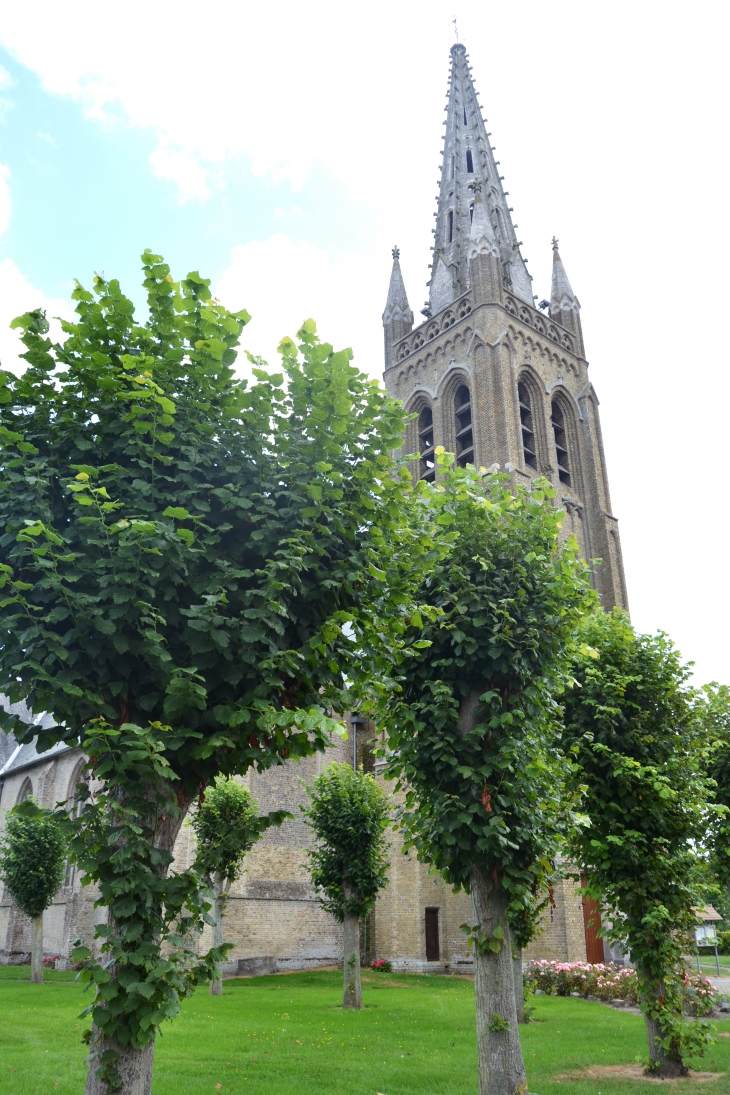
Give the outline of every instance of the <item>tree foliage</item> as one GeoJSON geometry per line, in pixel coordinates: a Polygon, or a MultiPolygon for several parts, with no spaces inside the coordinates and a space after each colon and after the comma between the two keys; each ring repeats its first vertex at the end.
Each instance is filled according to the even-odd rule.
{"type": "Polygon", "coordinates": [[[699,731],[704,741],[706,760],[706,773],[711,782],[711,796],[714,804],[719,808],[712,811],[708,819],[707,832],[704,843],[708,856],[707,865],[713,902],[724,915],[726,919],[730,919],[730,687],[713,682],[702,687],[696,694],[695,711],[699,731]]]}
{"type": "Polygon", "coordinates": [[[100,962],[87,953],[87,974],[96,981],[95,1029],[103,1031],[97,1078],[115,1085],[119,1047],[143,1048],[201,978],[213,977],[219,950],[199,959],[186,943],[207,915],[196,871],[168,874],[175,836],[189,805],[216,776],[259,770],[324,749],[340,726],[329,714],[381,689],[404,643],[419,574],[433,549],[406,472],[392,463],[403,429],[403,409],[350,363],[352,355],[319,341],[312,320],[280,346],[284,373],[270,373],[255,359],[251,385],[233,370],[246,312],[232,313],[210,295],[209,282],[195,273],[176,283],[162,258],[147,251],[142,257],[149,316],[140,323],[117,281],[95,277],[93,293],[76,284],[76,321],[63,323],[64,342],[52,344],[44,314],[32,311],[13,322],[21,331],[27,368],[21,376],[0,371],[0,627],[0,690],[56,717],[51,729],[28,728],[9,715],[4,722],[24,742],[37,732],[41,750],[61,740],[84,746],[95,781],[78,789],[84,805],[71,846],[110,914],[100,962]]]}
{"type": "Polygon", "coordinates": [[[271,825],[278,825],[292,815],[284,811],[277,811],[263,817],[258,815],[256,802],[249,790],[234,779],[218,778],[206,791],[203,800],[194,810],[190,821],[197,839],[196,866],[210,881],[216,877],[229,885],[239,877],[245,856],[271,825]]]}
{"type": "Polygon", "coordinates": [[[30,798],[7,812],[4,832],[0,837],[0,876],[12,898],[24,914],[33,919],[39,917],[50,905],[64,878],[67,847],[61,827],[52,812],[41,808],[30,798]]]}
{"type": "Polygon", "coordinates": [[[309,788],[310,802],[303,810],[316,838],[316,846],[308,852],[313,883],[322,893],[322,905],[341,923],[347,914],[360,918],[369,914],[381,889],[387,884],[387,844],[385,834],[389,819],[389,798],[372,776],[347,765],[333,762],[317,777],[309,788]]]}
{"type": "Polygon", "coordinates": [[[585,789],[585,808],[591,823],[581,829],[573,842],[573,853],[589,881],[585,892],[600,901],[608,920],[613,922],[612,937],[624,940],[639,972],[642,1009],[658,1029],[658,1046],[649,1026],[651,1059],[659,1068],[703,1047],[708,1033],[699,1024],[682,1021],[681,1010],[682,955],[687,952],[694,926],[696,859],[690,841],[701,841],[705,829],[707,793],[691,690],[686,687],[690,671],[666,635],[635,634],[626,614],[617,608],[612,614],[596,613],[585,619],[579,631],[583,644],[575,654],[575,686],[565,695],[565,744],[575,762],[573,781],[585,789]]]}
{"type": "MultiPolygon", "coordinates": [[[[481,480],[474,471],[450,468],[434,501],[440,522],[455,533],[449,553],[425,580],[422,597],[441,614],[422,628],[420,653],[404,660],[399,675],[400,691],[389,700],[384,714],[391,751],[387,766],[406,791],[404,819],[410,845],[453,886],[469,890],[472,865],[496,875],[514,904],[513,916],[529,915],[535,891],[552,871],[551,861],[572,819],[561,792],[563,763],[558,749],[556,691],[560,688],[573,628],[592,599],[576,540],[558,541],[562,513],[554,508],[555,493],[545,480],[536,480],[531,491],[510,487],[508,477],[490,474],[481,480]],[[467,730],[464,717],[470,706],[477,712],[467,730]]],[[[448,456],[439,456],[443,469],[448,468],[448,456]]]]}

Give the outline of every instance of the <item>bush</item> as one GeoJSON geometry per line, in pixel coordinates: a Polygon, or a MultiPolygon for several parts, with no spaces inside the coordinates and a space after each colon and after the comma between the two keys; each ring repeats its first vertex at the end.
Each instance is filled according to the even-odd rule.
{"type": "Polygon", "coordinates": [[[730,930],[718,931],[718,950],[721,955],[730,955],[730,930]]]}
{"type": "MultiPolygon", "coordinates": [[[[530,964],[525,972],[525,981],[534,992],[537,988],[550,995],[568,996],[578,992],[582,997],[593,996],[605,1002],[621,999],[632,1005],[638,1004],[638,978],[634,968],[600,964],[550,962],[545,959],[530,964]]],[[[708,979],[702,976],[685,974],[683,978],[684,1011],[695,1017],[705,1016],[712,1013],[722,999],[708,979]]]]}
{"type": "Polygon", "coordinates": [[[376,961],[371,962],[369,968],[372,970],[379,972],[391,972],[392,969],[390,961],[381,959],[376,961]]]}

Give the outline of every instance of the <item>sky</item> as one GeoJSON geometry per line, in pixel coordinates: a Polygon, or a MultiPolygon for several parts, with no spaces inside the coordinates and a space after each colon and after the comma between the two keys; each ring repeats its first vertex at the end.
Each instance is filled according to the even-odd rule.
{"type": "Polygon", "coordinates": [[[212,279],[214,292],[233,310],[246,307],[254,318],[245,331],[245,346],[275,363],[277,342],[312,315],[324,339],[355,350],[355,363],[376,378],[382,374],[382,315],[395,243],[414,312],[425,300],[454,16],[467,49],[538,296],[548,296],[553,234],[580,302],[591,379],[598,393],[614,515],[619,517],[632,621],[642,631],[666,630],[695,667],[696,681],[730,681],[729,509],[721,487],[728,460],[728,337],[720,329],[726,312],[725,270],[730,249],[727,50],[730,4],[705,0],[554,0],[478,0],[394,0],[364,4],[235,0],[90,2],[25,0],[5,7],[0,27],[0,359],[4,367],[20,368],[11,318],[31,307],[44,306],[50,316],[68,315],[75,277],[88,285],[96,271],[119,278],[126,293],[143,309],[139,255],[147,246],[167,257],[177,278],[194,269],[212,279]]]}

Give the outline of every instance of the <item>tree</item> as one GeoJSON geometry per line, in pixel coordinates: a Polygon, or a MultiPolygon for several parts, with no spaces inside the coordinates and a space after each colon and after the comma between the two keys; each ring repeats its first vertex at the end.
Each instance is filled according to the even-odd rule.
{"type": "Polygon", "coordinates": [[[24,914],[32,919],[31,983],[43,983],[43,913],[50,905],[64,878],[67,847],[60,825],[51,812],[38,806],[30,797],[7,813],[5,830],[0,839],[0,879],[4,881],[10,895],[24,914]]]}
{"type": "Polygon", "coordinates": [[[383,687],[415,607],[412,594],[434,547],[408,473],[392,462],[404,428],[402,407],[350,364],[352,354],[319,342],[312,320],[280,346],[286,382],[253,358],[253,383],[237,378],[233,368],[246,312],[232,313],[210,295],[209,282],[194,272],[177,284],[160,256],[143,253],[149,316],[140,323],[117,281],[95,277],[93,294],[77,284],[75,323],[63,322],[64,342],[52,345],[45,316],[36,310],[18,318],[28,367],[21,376],[0,372],[0,578],[5,594],[0,604],[0,691],[54,715],[55,728],[26,728],[10,715],[3,723],[25,742],[37,731],[40,750],[60,740],[83,745],[97,790],[79,789],[87,800],[71,841],[74,855],[108,911],[100,958],[80,949],[96,987],[88,1091],[149,1092],[155,1032],[200,981],[215,978],[224,947],[200,957],[188,943],[208,914],[197,871],[169,872],[175,838],[190,805],[218,775],[244,774],[324,750],[342,724],[330,716],[383,687]]]}
{"type": "MultiPolygon", "coordinates": [[[[248,789],[235,780],[218,777],[206,790],[202,803],[192,813],[191,822],[197,838],[196,867],[204,876],[214,895],[213,918],[215,923],[213,943],[215,950],[223,947],[223,920],[227,898],[232,884],[240,875],[245,856],[271,825],[279,825],[288,817],[293,816],[285,811],[277,811],[262,817],[257,814],[256,803],[248,789]]],[[[210,993],[216,995],[222,995],[222,981],[218,978],[210,982],[210,993]]]]}
{"type": "Polygon", "coordinates": [[[451,550],[425,581],[423,596],[441,614],[423,627],[420,653],[404,659],[399,674],[400,691],[390,697],[380,717],[388,733],[388,772],[407,793],[403,819],[410,846],[454,887],[471,892],[475,924],[463,926],[474,949],[478,1053],[481,1095],[517,1095],[527,1090],[517,1024],[508,919],[547,878],[555,853],[574,820],[563,793],[565,764],[558,747],[558,714],[554,694],[560,685],[574,626],[592,599],[575,539],[558,540],[562,513],[554,508],[555,493],[545,480],[534,480],[531,491],[510,485],[508,477],[449,467],[453,457],[437,456],[442,470],[434,506],[443,525],[453,531],[451,550]]]}
{"type": "Polygon", "coordinates": [[[681,981],[684,970],[683,957],[697,921],[692,907],[696,902],[696,857],[690,841],[701,841],[704,833],[708,788],[702,772],[702,754],[693,707],[693,693],[686,685],[690,671],[666,635],[649,636],[635,633],[626,614],[617,608],[610,614],[596,612],[583,622],[574,667],[576,685],[565,694],[565,747],[574,759],[574,783],[586,787],[584,805],[590,821],[573,840],[573,855],[588,880],[584,892],[599,901],[613,923],[612,938],[625,940],[638,974],[641,1006],[647,1025],[651,1069],[665,1078],[688,1074],[682,1058],[702,1051],[708,1036],[704,1025],[682,1019],[681,981]]]}
{"type": "Polygon", "coordinates": [[[347,765],[332,762],[308,789],[311,804],[302,808],[317,841],[316,847],[309,851],[311,876],[315,887],[323,892],[321,903],[343,926],[343,1008],[362,1008],[360,969],[360,924],[373,908],[379,891],[387,884],[387,846],[385,834],[389,819],[388,797],[372,776],[347,765]]]}
{"type": "Polygon", "coordinates": [[[695,710],[699,731],[704,742],[706,759],[705,772],[710,780],[712,802],[719,808],[712,811],[707,824],[707,838],[704,842],[707,853],[706,867],[714,889],[713,902],[726,919],[730,919],[730,687],[711,682],[700,689],[696,694],[695,710]]]}

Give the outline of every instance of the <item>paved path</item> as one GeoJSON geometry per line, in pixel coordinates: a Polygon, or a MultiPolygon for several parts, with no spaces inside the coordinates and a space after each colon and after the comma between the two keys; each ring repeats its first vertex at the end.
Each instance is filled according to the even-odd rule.
{"type": "Polygon", "coordinates": [[[709,979],[717,990],[721,993],[727,996],[730,996],[730,977],[721,977],[711,976],[709,979]]]}

